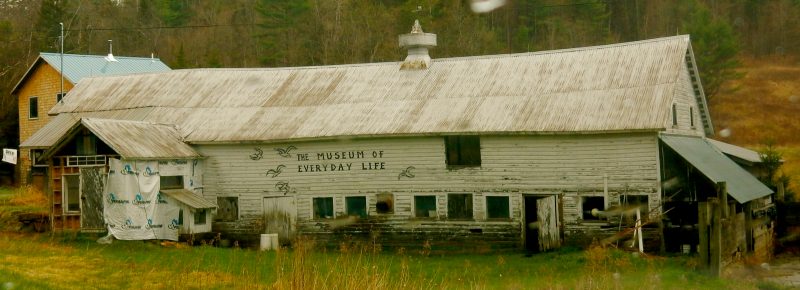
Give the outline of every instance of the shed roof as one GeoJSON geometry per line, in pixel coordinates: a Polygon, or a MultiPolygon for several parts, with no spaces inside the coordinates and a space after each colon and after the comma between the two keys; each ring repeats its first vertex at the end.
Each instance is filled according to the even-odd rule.
{"type": "Polygon", "coordinates": [[[217,206],[203,198],[203,197],[193,193],[193,192],[186,189],[162,189],[159,191],[185,204],[190,207],[197,209],[217,208],[217,206]]]}
{"type": "Polygon", "coordinates": [[[39,148],[46,148],[52,146],[61,139],[63,135],[67,133],[70,129],[80,122],[81,117],[106,119],[127,120],[143,120],[154,108],[139,108],[135,109],[116,110],[76,113],[68,113],[60,114],[52,118],[48,124],[41,129],[37,131],[20,145],[20,147],[39,148]]]}
{"type": "MultiPolygon", "coordinates": [[[[63,54],[64,64],[64,79],[75,85],[82,79],[87,77],[98,76],[120,75],[141,73],[169,71],[171,69],[159,59],[153,58],[114,56],[117,62],[108,62],[105,55],[89,55],[63,54]]],[[[58,53],[50,53],[42,52],[39,57],[29,69],[12,91],[12,95],[19,89],[24,82],[33,72],[36,66],[42,63],[46,63],[53,67],[57,72],[61,72],[61,55],[58,53]]]]}
{"type": "Polygon", "coordinates": [[[544,133],[662,130],[670,124],[670,111],[680,74],[691,64],[686,58],[691,58],[688,35],[628,43],[561,50],[516,54],[434,59],[429,70],[400,70],[399,62],[313,67],[250,69],[192,69],[150,74],[87,78],[74,88],[69,99],[53,108],[50,114],[155,108],[142,121],[176,124],[187,142],[237,142],[290,140],[346,136],[397,136],[439,134],[544,133]]]}
{"type": "Polygon", "coordinates": [[[188,144],[184,143],[177,129],[173,125],[156,124],[147,122],[135,121],[104,119],[82,118],[81,123],[124,159],[151,159],[197,158],[201,157],[188,144]]]}
{"type": "Polygon", "coordinates": [[[660,138],[665,144],[674,150],[684,159],[701,172],[705,176],[714,183],[721,182],[726,182],[728,193],[740,203],[745,203],[757,198],[764,197],[774,192],[762,183],[719,151],[706,138],[698,137],[667,135],[661,135],[660,138]]]}

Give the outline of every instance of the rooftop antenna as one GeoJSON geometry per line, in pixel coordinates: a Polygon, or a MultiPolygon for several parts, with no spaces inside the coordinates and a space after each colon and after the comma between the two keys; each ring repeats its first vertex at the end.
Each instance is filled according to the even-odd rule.
{"type": "Polygon", "coordinates": [[[105,58],[106,61],[111,62],[117,62],[119,61],[115,59],[112,52],[113,50],[112,44],[112,40],[108,40],[109,46],[109,52],[108,54],[105,58]]]}
{"type": "Polygon", "coordinates": [[[63,22],[60,23],[60,91],[59,93],[60,99],[56,100],[59,102],[63,101],[64,91],[64,79],[63,74],[64,76],[63,68],[64,58],[64,26],[63,22]]]}

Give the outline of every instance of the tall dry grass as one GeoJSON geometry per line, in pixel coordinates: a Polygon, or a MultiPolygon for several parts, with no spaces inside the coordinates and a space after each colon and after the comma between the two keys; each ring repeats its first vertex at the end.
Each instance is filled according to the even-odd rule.
{"type": "Polygon", "coordinates": [[[8,201],[8,205],[26,207],[32,209],[40,209],[46,212],[48,207],[49,201],[43,191],[39,190],[32,186],[22,186],[14,190],[12,196],[8,201]]]}

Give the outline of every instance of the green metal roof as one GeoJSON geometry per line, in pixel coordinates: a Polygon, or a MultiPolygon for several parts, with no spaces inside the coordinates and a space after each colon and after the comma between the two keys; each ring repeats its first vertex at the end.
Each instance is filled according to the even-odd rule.
{"type": "Polygon", "coordinates": [[[735,163],[712,145],[705,138],[699,137],[680,136],[670,135],[661,135],[660,138],[665,144],[674,150],[684,159],[691,164],[714,183],[721,182],[726,182],[729,196],[730,195],[740,203],[743,203],[772,194],[774,192],[753,176],[735,163]]]}
{"type": "MultiPolygon", "coordinates": [[[[171,69],[159,59],[155,58],[137,57],[114,56],[115,61],[108,61],[105,55],[86,55],[64,54],[63,58],[64,60],[63,73],[65,80],[75,85],[83,78],[95,76],[105,76],[170,71],[171,69]]],[[[42,52],[37,60],[29,69],[13,90],[12,94],[16,92],[33,71],[38,64],[43,61],[47,63],[57,71],[61,72],[61,57],[59,53],[48,53],[42,52]]]]}

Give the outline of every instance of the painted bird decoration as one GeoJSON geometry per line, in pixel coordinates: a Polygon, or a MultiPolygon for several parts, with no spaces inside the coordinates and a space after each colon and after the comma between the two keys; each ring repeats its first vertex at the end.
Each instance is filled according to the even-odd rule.
{"type": "Polygon", "coordinates": [[[285,165],[281,164],[276,167],[276,169],[270,169],[266,172],[266,176],[270,176],[273,178],[274,178],[281,174],[283,169],[286,167],[285,165]]]}
{"type": "Polygon", "coordinates": [[[412,172],[415,168],[414,166],[410,166],[405,169],[401,171],[401,172],[398,176],[398,180],[402,179],[400,178],[403,177],[414,178],[415,176],[416,175],[412,172]]]}
{"type": "Polygon", "coordinates": [[[283,148],[275,148],[275,152],[276,150],[280,156],[288,158],[291,157],[291,151],[297,149],[295,146],[291,145],[287,146],[289,147],[283,148]]]}
{"type": "Polygon", "coordinates": [[[281,181],[276,183],[275,186],[276,189],[286,195],[289,193],[295,193],[295,190],[286,182],[281,181]]]}
{"type": "Polygon", "coordinates": [[[255,149],[256,153],[249,155],[250,159],[253,160],[259,160],[263,158],[263,151],[261,148],[257,147],[253,148],[255,149]]]}

